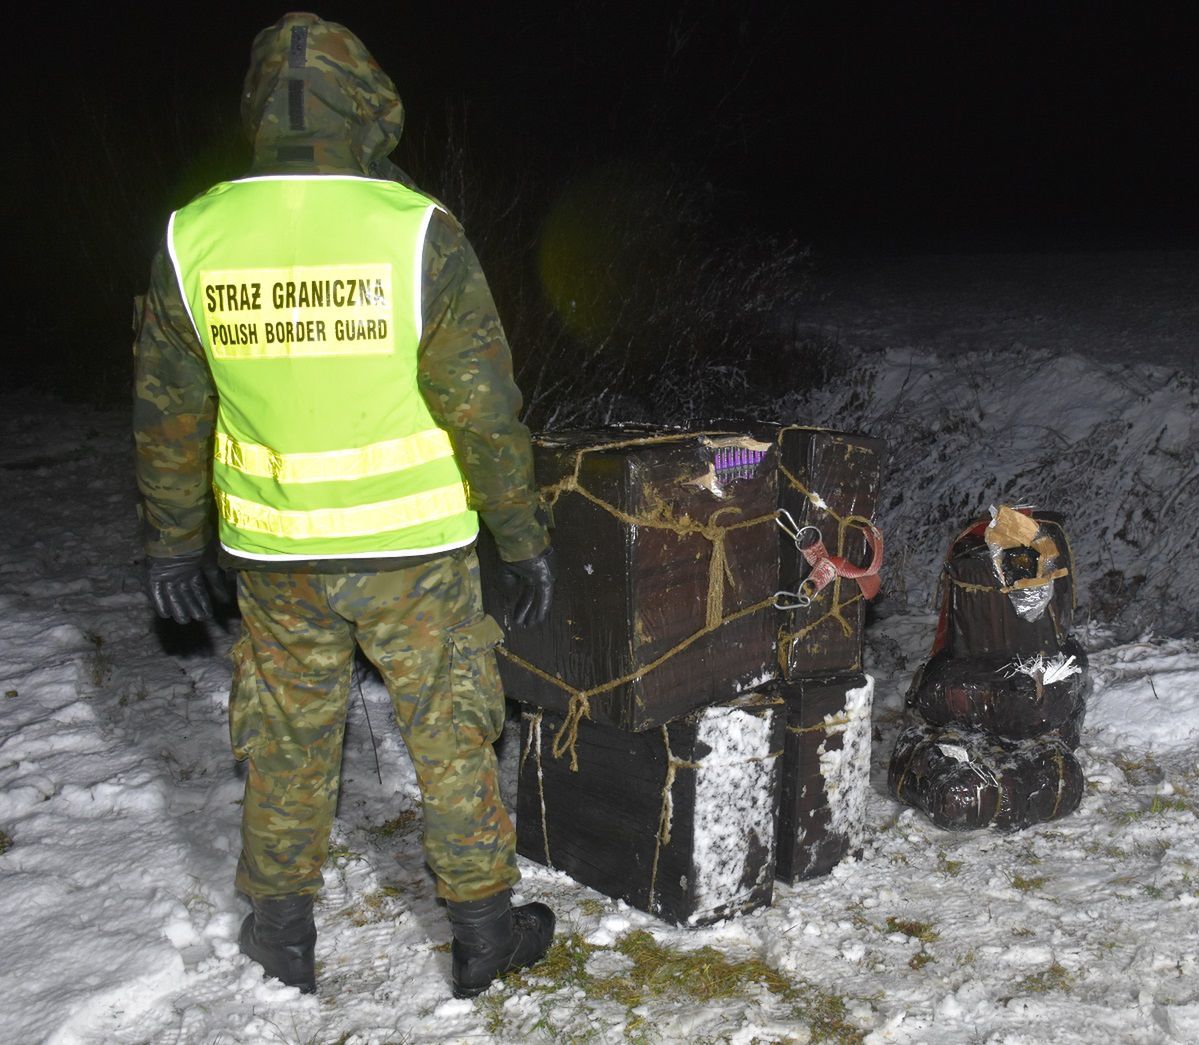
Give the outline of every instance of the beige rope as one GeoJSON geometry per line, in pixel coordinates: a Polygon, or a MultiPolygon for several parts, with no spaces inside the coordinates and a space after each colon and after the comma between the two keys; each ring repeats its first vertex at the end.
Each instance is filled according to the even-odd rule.
{"type": "MultiPolygon", "coordinates": [[[[716,520],[725,513],[741,511],[736,506],[727,506],[716,511],[703,524],[684,515],[676,520],[668,504],[656,503],[649,514],[634,515],[594,494],[579,479],[585,454],[630,447],[678,442],[680,436],[654,436],[582,448],[576,451],[570,474],[557,482],[541,488],[540,497],[551,511],[563,493],[575,493],[630,527],[671,531],[680,536],[698,535],[708,540],[712,547],[706,603],[706,622],[710,626],[722,619],[725,584],[733,581],[733,574],[728,564],[725,539],[727,532],[775,521],[774,513],[732,523],[726,526],[717,525],[716,520]]],[[[688,433],[687,438],[715,435],[719,433],[688,433]]]]}
{"type": "Polygon", "coordinates": [[[720,525],[716,522],[723,514],[741,511],[733,505],[718,509],[702,524],[686,515],[675,519],[669,505],[658,501],[649,514],[632,515],[591,492],[579,479],[585,454],[642,446],[676,443],[682,438],[713,437],[728,434],[716,432],[696,432],[684,434],[650,436],[612,442],[577,449],[570,473],[556,483],[540,488],[541,499],[551,512],[562,494],[575,493],[630,527],[672,531],[680,536],[699,535],[712,545],[705,608],[705,626],[647,665],[636,668],[622,677],[585,690],[578,689],[500,646],[498,651],[516,665],[570,694],[566,717],[553,740],[552,753],[558,759],[569,750],[572,771],[577,771],[576,741],[579,723],[590,716],[590,698],[612,690],[644,676],[704,636],[722,626],[773,604],[773,594],[760,602],[729,615],[724,615],[725,587],[735,581],[727,556],[726,537],[729,532],[776,521],[775,513],[720,525]]]}
{"type": "Polygon", "coordinates": [[[1030,588],[1044,586],[1045,583],[1068,575],[1068,570],[1062,567],[1036,580],[1035,584],[1018,581],[1012,585],[1001,585],[995,586],[963,581],[952,577],[948,577],[949,582],[955,587],[961,590],[970,592],[993,593],[997,592],[1005,594],[1030,588]]]}
{"type": "MultiPolygon", "coordinates": [[[[694,762],[676,758],[670,748],[668,730],[666,726],[662,726],[660,731],[667,758],[667,771],[662,790],[662,799],[648,894],[648,907],[653,911],[658,867],[662,847],[670,845],[673,813],[673,787],[679,769],[699,770],[704,767],[702,762],[694,762]]],[[[754,756],[741,760],[746,763],[776,760],[783,755],[783,751],[774,751],[762,756],[754,756]]]]}
{"type": "Polygon", "coordinates": [[[666,726],[662,726],[660,731],[667,760],[667,768],[665,780],[662,789],[662,799],[648,894],[648,907],[653,911],[659,860],[662,847],[670,844],[673,809],[673,799],[672,792],[677,772],[680,768],[695,769],[700,768],[700,763],[677,759],[670,748],[668,730],[666,726]]]}
{"type": "Polygon", "coordinates": [[[840,726],[847,727],[854,721],[850,715],[838,715],[813,726],[803,727],[787,725],[785,731],[796,734],[823,732],[840,726]]]}
{"type": "Polygon", "coordinates": [[[518,773],[523,777],[526,760],[531,748],[535,755],[539,803],[540,809],[541,825],[546,866],[553,867],[549,849],[547,817],[541,757],[541,734],[542,710],[538,709],[532,716],[524,750],[522,752],[518,773]]]}
{"type": "Polygon", "coordinates": [[[547,866],[553,866],[549,848],[547,816],[544,789],[544,782],[541,759],[541,712],[539,711],[536,717],[536,728],[537,770],[539,803],[544,851],[547,866]]]}
{"type": "Polygon", "coordinates": [[[577,771],[577,758],[575,747],[579,723],[584,718],[590,718],[589,702],[592,697],[615,689],[645,676],[706,635],[727,624],[773,605],[773,594],[760,602],[735,612],[723,618],[714,625],[708,625],[683,640],[648,664],[637,668],[617,679],[583,690],[577,689],[558,677],[547,672],[508,650],[502,645],[496,647],[498,652],[517,666],[571,695],[565,720],[555,735],[551,751],[555,758],[561,758],[566,751],[570,751],[572,771],[577,771]]]}
{"type": "Polygon", "coordinates": [[[734,579],[728,562],[725,541],[726,531],[715,526],[715,520],[725,512],[740,512],[736,507],[730,506],[718,510],[709,517],[707,527],[712,533],[705,533],[713,546],[710,559],[705,623],[708,628],[718,626],[723,617],[724,593],[726,583],[731,584],[734,579]]]}
{"type": "Polygon", "coordinates": [[[552,506],[560,492],[580,489],[579,476],[584,455],[591,453],[603,452],[632,447],[676,443],[684,439],[719,437],[728,436],[728,432],[702,431],[643,437],[600,444],[593,446],[580,448],[576,451],[571,474],[555,484],[550,484],[542,488],[543,497],[547,492],[551,495],[548,503],[552,506]]]}

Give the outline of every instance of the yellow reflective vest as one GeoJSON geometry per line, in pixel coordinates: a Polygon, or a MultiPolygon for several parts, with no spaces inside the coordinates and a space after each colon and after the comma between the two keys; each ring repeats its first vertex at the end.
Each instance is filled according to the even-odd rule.
{"type": "Polygon", "coordinates": [[[171,216],[167,245],[184,299],[210,365],[219,396],[214,446],[213,485],[219,513],[221,543],[237,556],[265,560],[406,556],[444,551],[472,543],[479,529],[447,433],[434,422],[417,385],[423,244],[434,205],[418,193],[393,182],[346,176],[315,175],[258,177],[219,184],[171,216]]]}

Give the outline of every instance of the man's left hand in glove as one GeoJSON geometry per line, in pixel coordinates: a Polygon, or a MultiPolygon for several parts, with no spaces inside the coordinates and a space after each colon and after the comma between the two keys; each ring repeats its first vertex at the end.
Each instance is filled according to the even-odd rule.
{"type": "Polygon", "coordinates": [[[508,591],[512,607],[512,620],[519,626],[544,623],[550,607],[555,579],[555,561],[553,548],[549,547],[538,556],[515,562],[504,562],[501,567],[503,582],[508,591]]]}
{"type": "Polygon", "coordinates": [[[147,557],[147,590],[156,611],[161,618],[174,620],[178,624],[214,619],[213,597],[222,602],[230,602],[231,598],[224,576],[211,551],[199,551],[170,557],[147,557]]]}

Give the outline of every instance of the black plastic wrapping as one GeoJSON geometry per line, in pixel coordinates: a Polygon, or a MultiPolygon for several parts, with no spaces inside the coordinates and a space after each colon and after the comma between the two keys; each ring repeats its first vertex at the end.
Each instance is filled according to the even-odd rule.
{"type": "MultiPolygon", "coordinates": [[[[962,659],[997,654],[1030,656],[1055,653],[1062,649],[1072,628],[1074,604],[1073,568],[1065,535],[1058,517],[1050,513],[1032,513],[1055,546],[1058,563],[1070,572],[1052,581],[1053,591],[1045,610],[1035,619],[1026,619],[1017,612],[1017,602],[1022,594],[1000,590],[1035,569],[1035,562],[1024,562],[1018,553],[1006,555],[1003,581],[996,573],[990,549],[981,535],[968,533],[955,542],[945,567],[948,589],[949,647],[954,656],[962,659]]],[[[1024,553],[1031,558],[1031,550],[1024,553]]]]}
{"type": "Polygon", "coordinates": [[[509,627],[492,543],[480,539],[487,609],[505,625],[507,656],[500,656],[505,693],[514,700],[563,713],[571,711],[572,694],[590,692],[586,711],[592,721],[638,731],[677,719],[697,707],[726,700],[778,676],[775,645],[779,612],[770,604],[778,577],[776,448],[742,431],[685,432],[616,427],[540,435],[534,441],[536,480],[550,506],[551,535],[558,563],[551,615],[540,627],[509,627]],[[718,596],[723,624],[712,630],[712,594],[718,596]],[[722,566],[712,535],[693,531],[697,526],[720,532],[722,566]]]}
{"type": "Polygon", "coordinates": [[[865,833],[865,817],[869,783],[873,681],[862,672],[777,683],[772,686],[785,701],[787,720],[777,838],[777,877],[788,882],[825,875],[848,856],[860,855],[865,833]]]}
{"type": "Polygon", "coordinates": [[[951,831],[992,828],[1002,831],[1014,831],[1068,815],[1080,805],[1085,782],[1079,763],[1064,742],[1054,737],[1005,742],[984,733],[917,724],[909,725],[899,736],[889,764],[888,787],[894,798],[925,813],[937,826],[951,831]]]}
{"type": "Polygon", "coordinates": [[[780,699],[765,688],[723,705],[701,709],[667,726],[638,733],[582,721],[574,747],[578,767],[552,753],[556,736],[566,725],[563,715],[523,708],[516,825],[518,854],[564,872],[579,882],[675,924],[702,925],[771,904],[775,864],[775,836],[785,715],[780,699]]]}
{"type": "Polygon", "coordinates": [[[1018,659],[999,653],[965,659],[952,656],[947,650],[935,655],[917,672],[906,702],[924,720],[933,726],[956,725],[966,729],[980,730],[1007,739],[1025,739],[1054,732],[1072,748],[1077,746],[1091,684],[1086,653],[1075,639],[1067,637],[1049,663],[1064,659],[1071,664],[1071,673],[1057,681],[1043,682],[1043,672],[1018,670],[1018,659]]]}
{"type": "MultiPolygon", "coordinates": [[[[860,525],[852,521],[856,517],[874,521],[885,460],[885,441],[862,434],[791,425],[778,430],[779,460],[779,506],[789,512],[798,527],[815,526],[830,554],[844,557],[856,565],[869,565],[869,551],[860,525]]],[[[815,597],[809,606],[789,611],[780,631],[779,658],[783,679],[861,671],[866,602],[854,581],[838,578],[815,597]]],[[[793,540],[780,530],[780,589],[795,592],[809,569],[793,540]]]]}

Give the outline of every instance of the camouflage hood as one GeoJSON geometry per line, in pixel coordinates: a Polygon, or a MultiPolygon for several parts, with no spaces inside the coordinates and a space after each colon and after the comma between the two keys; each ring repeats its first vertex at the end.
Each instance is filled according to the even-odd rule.
{"type": "Polygon", "coordinates": [[[318,170],[375,174],[387,167],[386,157],[396,147],[403,124],[403,108],[394,84],[355,35],[340,25],[303,12],[288,14],[256,36],[242,94],[241,111],[243,125],[254,146],[254,173],[318,170]]]}

